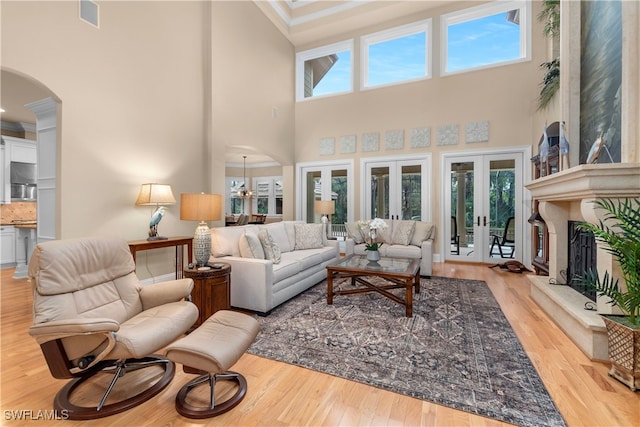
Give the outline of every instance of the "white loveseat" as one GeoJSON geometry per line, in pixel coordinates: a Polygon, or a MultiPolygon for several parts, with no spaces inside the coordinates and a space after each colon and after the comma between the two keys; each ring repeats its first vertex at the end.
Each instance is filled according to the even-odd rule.
{"type": "MultiPolygon", "coordinates": [[[[435,236],[435,226],[429,222],[405,220],[385,220],[388,226],[385,230],[378,233],[378,240],[384,243],[379,247],[380,256],[387,257],[421,259],[420,276],[432,276],[433,243],[435,236]]],[[[368,231],[362,228],[356,223],[346,223],[347,237],[345,243],[345,255],[353,254],[365,255],[365,235],[368,231]]]]}
{"type": "Polygon", "coordinates": [[[264,314],[326,278],[326,265],[338,259],[339,255],[338,241],[328,240],[322,224],[307,224],[301,221],[283,221],[269,224],[211,228],[212,244],[210,263],[225,262],[231,264],[231,306],[249,310],[264,314]],[[278,261],[274,259],[274,244],[280,256],[278,261]],[[267,247],[263,246],[263,240],[267,240],[267,247]],[[268,238],[263,230],[268,231],[268,238]]]}

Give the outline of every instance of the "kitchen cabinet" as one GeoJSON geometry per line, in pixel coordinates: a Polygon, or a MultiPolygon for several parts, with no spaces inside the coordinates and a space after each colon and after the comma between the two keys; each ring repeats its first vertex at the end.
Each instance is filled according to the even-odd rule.
{"type": "Polygon", "coordinates": [[[28,277],[28,264],[34,248],[36,227],[35,225],[27,225],[23,222],[22,224],[14,226],[16,239],[15,248],[15,263],[16,265],[13,277],[16,279],[28,277]]]}
{"type": "Polygon", "coordinates": [[[19,162],[36,164],[37,162],[36,141],[19,138],[4,136],[1,137],[5,143],[6,154],[9,153],[9,162],[19,162]]]}
{"type": "Polygon", "coordinates": [[[37,164],[37,148],[36,141],[6,136],[1,136],[1,152],[0,165],[2,165],[2,170],[0,182],[0,203],[7,204],[11,202],[11,184],[10,180],[11,174],[11,162],[17,162],[37,164]]]}
{"type": "Polygon", "coordinates": [[[4,226],[0,226],[0,264],[4,267],[13,267],[16,260],[16,249],[15,228],[12,226],[6,226],[2,225],[4,226]]]}

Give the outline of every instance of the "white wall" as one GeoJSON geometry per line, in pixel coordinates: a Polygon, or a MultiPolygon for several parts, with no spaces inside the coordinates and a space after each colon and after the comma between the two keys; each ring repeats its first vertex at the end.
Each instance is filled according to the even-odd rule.
{"type": "MultiPolygon", "coordinates": [[[[51,90],[61,100],[59,185],[60,189],[60,238],[102,235],[115,235],[129,240],[146,238],[151,208],[133,206],[141,183],[150,182],[171,183],[176,199],[183,192],[222,191],[224,184],[224,151],[226,145],[240,144],[266,148],[280,161],[292,163],[293,109],[293,48],[253,3],[162,1],[128,2],[100,2],[100,29],[78,19],[78,2],[2,2],[1,6],[1,66],[33,78],[51,90]],[[278,120],[272,119],[272,106],[279,107],[278,120]]],[[[163,250],[140,254],[139,275],[157,276],[173,270],[173,251],[163,250]]],[[[197,224],[179,220],[179,207],[170,206],[158,229],[162,235],[191,235],[197,224]]]]}

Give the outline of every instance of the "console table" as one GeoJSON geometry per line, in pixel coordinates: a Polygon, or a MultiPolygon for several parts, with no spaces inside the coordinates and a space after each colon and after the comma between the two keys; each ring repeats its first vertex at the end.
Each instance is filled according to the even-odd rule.
{"type": "Polygon", "coordinates": [[[181,236],[179,237],[172,237],[162,240],[141,240],[129,241],[128,244],[133,257],[134,263],[136,262],[136,253],[140,251],[171,247],[175,247],[176,271],[176,279],[183,278],[184,260],[184,246],[187,245],[188,257],[188,263],[192,262],[193,258],[193,236],[181,236]]]}

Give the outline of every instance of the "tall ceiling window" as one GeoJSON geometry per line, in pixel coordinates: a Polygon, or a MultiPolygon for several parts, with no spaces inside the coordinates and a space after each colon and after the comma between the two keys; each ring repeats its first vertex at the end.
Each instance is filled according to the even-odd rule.
{"type": "Polygon", "coordinates": [[[316,97],[353,92],[353,40],[341,42],[305,51],[296,54],[296,97],[297,101],[316,97]]]}
{"type": "Polygon", "coordinates": [[[413,23],[367,35],[361,37],[361,68],[362,72],[361,87],[368,88],[417,80],[431,77],[430,65],[431,43],[431,19],[413,23]]]}
{"type": "Polygon", "coordinates": [[[476,69],[508,64],[523,61],[530,59],[530,43],[531,23],[530,12],[531,6],[529,0],[515,0],[511,1],[496,1],[441,16],[441,66],[443,75],[476,69]]]}

